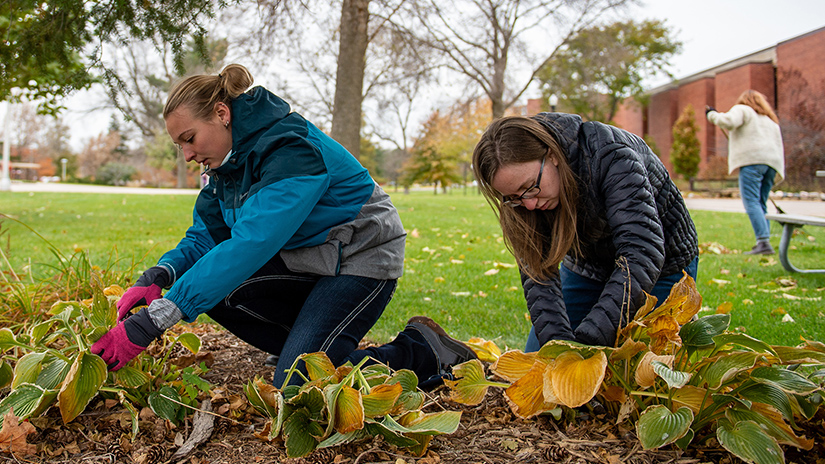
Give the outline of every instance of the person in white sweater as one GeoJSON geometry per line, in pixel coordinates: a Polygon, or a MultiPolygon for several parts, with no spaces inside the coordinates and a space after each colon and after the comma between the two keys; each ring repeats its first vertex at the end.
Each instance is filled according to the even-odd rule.
{"type": "Polygon", "coordinates": [[[774,250],[769,242],[770,232],[769,222],[766,218],[768,198],[776,177],[781,181],[784,177],[784,155],[782,137],[777,117],[763,94],[754,90],[747,90],[741,94],[735,105],[726,113],[718,112],[712,107],[706,107],[706,117],[712,123],[727,131],[728,141],[728,164],[729,174],[739,168],[739,185],[741,198],[752,225],[756,239],[756,246],[744,254],[773,254],[774,250]]]}

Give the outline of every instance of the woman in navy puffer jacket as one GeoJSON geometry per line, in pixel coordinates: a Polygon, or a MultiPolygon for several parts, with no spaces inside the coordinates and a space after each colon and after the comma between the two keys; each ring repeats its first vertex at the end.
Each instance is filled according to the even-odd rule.
{"type": "Polygon", "coordinates": [[[498,215],[505,238],[521,269],[523,286],[533,326],[528,337],[526,351],[535,351],[552,339],[572,340],[591,345],[614,346],[617,332],[645,302],[645,291],[663,301],[685,272],[695,279],[698,265],[698,247],[696,230],[680,194],[660,160],[639,137],[620,129],[597,122],[583,122],[579,116],[559,113],[543,113],[533,117],[508,117],[492,122],[473,151],[473,167],[483,193],[498,215]]]}

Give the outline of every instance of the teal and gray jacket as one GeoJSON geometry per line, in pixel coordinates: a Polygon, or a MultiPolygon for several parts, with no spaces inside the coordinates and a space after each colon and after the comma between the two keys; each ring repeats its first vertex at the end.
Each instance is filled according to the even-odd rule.
{"type": "Polygon", "coordinates": [[[289,107],[285,101],[261,87],[256,87],[231,102],[233,149],[229,160],[217,168],[208,170],[209,181],[197,197],[192,224],[176,248],[164,254],[157,264],[169,270],[171,288],[164,297],[174,303],[188,322],[209,310],[278,253],[292,271],[328,276],[353,275],[385,280],[402,276],[405,233],[398,214],[389,197],[373,180],[366,169],[343,147],[289,107]]]}

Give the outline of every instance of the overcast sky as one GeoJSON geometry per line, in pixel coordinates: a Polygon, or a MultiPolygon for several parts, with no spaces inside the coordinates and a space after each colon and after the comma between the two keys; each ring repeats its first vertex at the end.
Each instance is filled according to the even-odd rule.
{"type": "MultiPolygon", "coordinates": [[[[825,0],[648,0],[645,5],[634,9],[633,18],[638,19],[663,19],[676,33],[676,37],[684,43],[682,54],[673,58],[671,71],[676,78],[682,78],[774,45],[780,42],[825,26],[825,0]]],[[[109,117],[98,112],[87,114],[77,111],[70,111],[63,114],[73,131],[72,144],[75,150],[79,150],[93,136],[108,129],[109,117]]],[[[668,83],[664,77],[648,83],[650,88],[668,83]]],[[[77,107],[78,101],[83,101],[84,97],[79,95],[70,103],[70,107],[77,107]]]]}
{"type": "MultiPolygon", "coordinates": [[[[788,39],[825,26],[825,0],[647,0],[644,6],[636,9],[637,18],[664,19],[667,25],[676,30],[676,37],[684,43],[682,53],[674,58],[671,70],[676,78],[682,78],[774,45],[788,39]]],[[[654,87],[667,82],[660,80],[650,85],[654,87]]]]}

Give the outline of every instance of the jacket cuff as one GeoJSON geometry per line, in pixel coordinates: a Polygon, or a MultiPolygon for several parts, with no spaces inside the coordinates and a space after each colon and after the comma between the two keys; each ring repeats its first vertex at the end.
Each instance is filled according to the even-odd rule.
{"type": "Polygon", "coordinates": [[[152,301],[150,305],[146,309],[151,320],[161,331],[163,331],[174,325],[183,318],[183,314],[176,304],[170,300],[165,298],[160,298],[152,301]]]}

